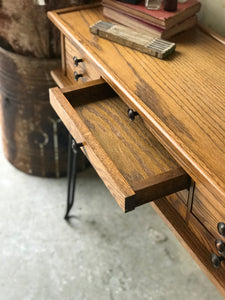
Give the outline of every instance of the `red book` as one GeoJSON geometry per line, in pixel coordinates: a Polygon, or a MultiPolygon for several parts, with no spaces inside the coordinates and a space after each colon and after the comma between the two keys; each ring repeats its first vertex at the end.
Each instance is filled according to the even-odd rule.
{"type": "Polygon", "coordinates": [[[197,13],[200,9],[201,3],[195,0],[189,0],[185,3],[178,3],[177,11],[173,12],[164,11],[162,6],[160,10],[150,10],[145,8],[144,1],[137,5],[130,4],[114,0],[103,0],[102,5],[109,8],[119,10],[120,12],[145,22],[149,22],[152,24],[162,28],[170,28],[190,17],[197,13]]]}
{"type": "Polygon", "coordinates": [[[195,26],[197,22],[197,16],[195,15],[191,17],[184,20],[183,22],[179,23],[172,27],[167,29],[164,29],[151,24],[152,23],[142,21],[138,19],[125,14],[113,9],[104,6],[103,11],[103,15],[111,20],[131,28],[144,31],[146,33],[152,34],[153,36],[165,39],[168,39],[173,36],[179,33],[189,29],[195,26]]]}

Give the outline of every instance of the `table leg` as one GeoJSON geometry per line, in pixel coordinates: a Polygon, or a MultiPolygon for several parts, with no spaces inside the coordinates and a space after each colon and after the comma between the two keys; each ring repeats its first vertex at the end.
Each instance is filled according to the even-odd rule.
{"type": "Polygon", "coordinates": [[[68,181],[67,198],[67,204],[66,213],[64,218],[67,220],[70,218],[69,213],[74,203],[74,197],[76,181],[77,169],[77,164],[78,150],[82,145],[82,143],[76,143],[76,142],[69,133],[68,157],[67,172],[68,181]]]}

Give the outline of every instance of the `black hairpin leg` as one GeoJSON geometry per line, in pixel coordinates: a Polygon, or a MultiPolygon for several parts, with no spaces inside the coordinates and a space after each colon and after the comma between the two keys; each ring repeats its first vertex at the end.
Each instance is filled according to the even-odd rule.
{"type": "Polygon", "coordinates": [[[77,162],[78,150],[82,145],[82,143],[76,143],[76,142],[69,133],[68,157],[67,172],[68,181],[67,200],[67,204],[66,213],[64,218],[67,220],[70,218],[69,213],[74,203],[74,197],[76,180],[77,170],[77,162]]]}

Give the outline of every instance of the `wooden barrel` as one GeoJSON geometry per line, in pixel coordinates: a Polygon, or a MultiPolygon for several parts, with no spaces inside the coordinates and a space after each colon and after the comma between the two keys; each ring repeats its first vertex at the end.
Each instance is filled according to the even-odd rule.
{"type": "Polygon", "coordinates": [[[44,58],[51,57],[58,57],[60,53],[59,32],[53,24],[47,19],[47,11],[53,10],[66,7],[73,5],[78,5],[94,0],[15,0],[0,0],[0,37],[8,42],[16,53],[24,55],[44,58]]]}
{"type": "Polygon", "coordinates": [[[53,110],[49,103],[48,89],[55,85],[50,75],[49,71],[59,66],[59,59],[54,59],[36,58],[24,56],[0,48],[0,85],[1,101],[0,106],[2,134],[4,153],[7,159],[17,168],[26,173],[39,176],[50,177],[57,177],[66,175],[66,166],[68,137],[66,129],[53,110]]]}

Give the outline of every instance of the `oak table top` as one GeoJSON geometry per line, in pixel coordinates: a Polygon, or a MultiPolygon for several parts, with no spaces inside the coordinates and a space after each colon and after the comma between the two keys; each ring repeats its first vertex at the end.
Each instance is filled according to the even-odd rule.
{"type": "Polygon", "coordinates": [[[150,56],[98,37],[89,33],[89,26],[100,20],[106,19],[102,16],[101,7],[92,7],[84,10],[70,9],[50,12],[49,17],[60,30],[85,53],[89,60],[94,64],[101,75],[130,107],[138,111],[152,132],[195,181],[200,182],[205,186],[225,203],[225,110],[223,101],[225,101],[225,46],[198,28],[193,29],[176,36],[173,40],[176,44],[176,51],[169,58],[162,60],[150,56]]]}

